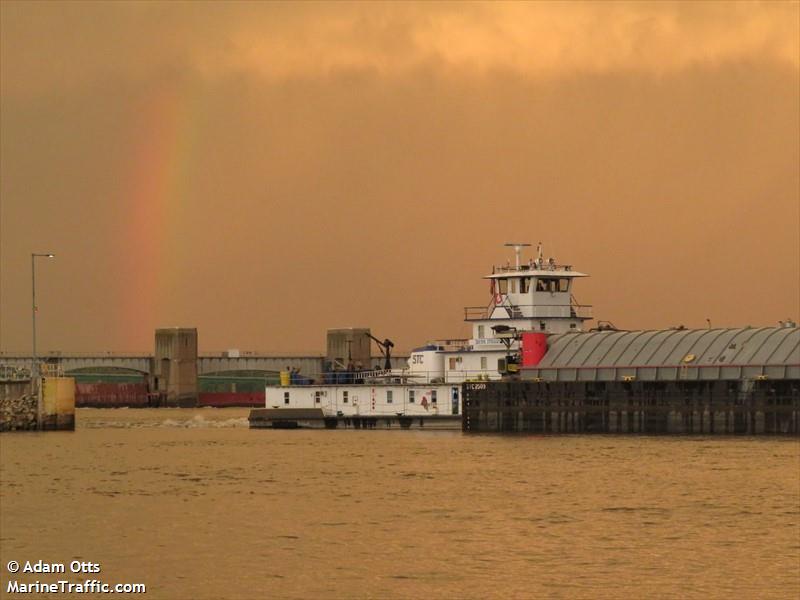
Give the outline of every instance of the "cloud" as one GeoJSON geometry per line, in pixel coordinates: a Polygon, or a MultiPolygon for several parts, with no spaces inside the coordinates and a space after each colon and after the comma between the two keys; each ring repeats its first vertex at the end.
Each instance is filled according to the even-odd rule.
{"type": "Polygon", "coordinates": [[[618,70],[641,70],[659,73],[704,64],[753,59],[774,61],[795,66],[800,62],[797,3],[760,5],[739,3],[569,3],[558,3],[350,5],[346,10],[322,11],[302,19],[291,19],[273,27],[256,17],[236,24],[230,31],[229,53],[206,55],[205,66],[250,69],[269,77],[318,76],[342,69],[364,69],[388,74],[430,64],[456,70],[482,73],[491,70],[509,70],[530,76],[554,76],[584,72],[594,73],[618,70]]]}
{"type": "Polygon", "coordinates": [[[247,347],[278,351],[316,351],[326,326],[368,324],[406,349],[433,336],[457,336],[462,305],[483,303],[487,289],[479,279],[492,260],[506,260],[501,243],[513,239],[544,242],[548,252],[594,275],[581,285],[580,300],[596,304],[596,315],[628,328],[685,325],[771,323],[797,314],[800,118],[798,114],[797,3],[449,4],[368,3],[1,3],[0,226],[0,325],[3,348],[26,348],[30,250],[53,249],[60,258],[42,278],[41,347],[77,350],[148,348],[155,325],[197,324],[204,348],[247,347]],[[165,209],[134,220],[141,206],[165,209]],[[758,286],[741,278],[758,271],[758,286]]]}
{"type": "Polygon", "coordinates": [[[800,6],[797,2],[773,3],[599,3],[320,3],[55,3],[5,2],[2,6],[2,58],[4,89],[14,90],[51,85],[74,86],[114,72],[141,78],[156,72],[172,73],[188,70],[213,78],[237,73],[254,73],[269,79],[326,77],[341,71],[365,71],[387,76],[430,67],[474,75],[496,70],[508,70],[529,77],[553,77],[626,70],[644,71],[658,74],[696,66],[735,61],[771,61],[797,68],[800,63],[800,6]]]}

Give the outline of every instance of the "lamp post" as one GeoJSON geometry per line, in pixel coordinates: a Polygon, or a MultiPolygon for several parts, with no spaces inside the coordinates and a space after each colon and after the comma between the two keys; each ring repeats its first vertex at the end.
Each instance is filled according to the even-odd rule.
{"type": "Polygon", "coordinates": [[[42,403],[39,391],[39,371],[37,358],[36,341],[36,315],[37,311],[36,300],[35,266],[36,262],[36,258],[46,258],[51,259],[56,256],[51,253],[31,253],[32,282],[32,363],[31,376],[33,385],[31,390],[37,394],[37,429],[42,429],[42,403]]]}

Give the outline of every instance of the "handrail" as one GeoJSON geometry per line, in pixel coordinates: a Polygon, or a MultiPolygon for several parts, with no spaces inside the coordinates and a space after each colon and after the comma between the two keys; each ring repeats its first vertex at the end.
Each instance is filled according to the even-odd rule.
{"type": "Polygon", "coordinates": [[[30,368],[24,367],[20,367],[9,365],[0,365],[0,380],[7,381],[23,381],[30,380],[31,376],[30,368]]]}
{"type": "MultiPolygon", "coordinates": [[[[500,373],[496,370],[449,370],[444,373],[440,371],[415,371],[394,369],[379,371],[335,371],[305,374],[301,372],[295,374],[289,381],[289,386],[352,385],[376,386],[383,385],[438,385],[459,384],[465,381],[482,381],[500,378],[500,373]]],[[[270,384],[269,387],[287,387],[286,385],[270,384]]]]}
{"type": "MultiPolygon", "coordinates": [[[[95,358],[102,359],[125,358],[150,359],[155,357],[152,351],[129,352],[123,351],[80,352],[64,351],[50,351],[43,354],[39,354],[38,358],[43,360],[55,359],[95,358]]],[[[283,358],[290,359],[325,359],[326,355],[318,353],[302,353],[294,352],[290,353],[247,351],[240,351],[239,357],[226,355],[227,351],[199,351],[197,357],[201,359],[228,358],[257,359],[283,358]]],[[[31,359],[32,355],[28,352],[0,351],[0,358],[15,359],[31,359]]],[[[396,354],[392,358],[407,358],[407,354],[396,354]]],[[[375,360],[383,360],[383,356],[371,356],[375,360]]]]}
{"type": "Polygon", "coordinates": [[[534,271],[557,271],[561,270],[566,271],[572,271],[572,265],[541,261],[539,262],[531,260],[527,263],[523,263],[518,266],[508,264],[493,267],[495,274],[500,273],[514,273],[534,271]]]}
{"type": "Polygon", "coordinates": [[[495,308],[503,308],[508,309],[512,313],[509,318],[592,318],[593,306],[581,304],[571,303],[568,305],[551,305],[531,304],[521,305],[503,302],[499,304],[492,303],[488,306],[472,306],[464,308],[464,321],[477,320],[485,320],[489,319],[495,308]],[[561,315],[545,314],[554,309],[563,309],[570,308],[570,315],[563,317],[561,315]],[[513,314],[518,311],[520,314],[513,314]]]}

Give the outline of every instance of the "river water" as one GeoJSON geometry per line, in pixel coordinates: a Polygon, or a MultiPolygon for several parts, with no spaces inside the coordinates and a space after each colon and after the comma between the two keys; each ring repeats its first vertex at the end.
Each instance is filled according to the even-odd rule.
{"type": "MultiPolygon", "coordinates": [[[[108,583],[139,582],[147,585],[147,599],[302,598],[800,598],[800,445],[796,439],[603,436],[504,436],[418,431],[289,431],[247,430],[246,409],[156,410],[83,410],[78,410],[76,432],[0,435],[0,582],[6,592],[8,560],[66,563],[74,559],[101,564],[100,575],[67,575],[73,582],[94,577],[108,583]]],[[[54,582],[65,576],[39,574],[15,577],[20,581],[54,582]]]]}

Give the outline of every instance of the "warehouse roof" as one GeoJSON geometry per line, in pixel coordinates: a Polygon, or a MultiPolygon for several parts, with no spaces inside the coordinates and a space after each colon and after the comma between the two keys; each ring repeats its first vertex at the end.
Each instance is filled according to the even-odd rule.
{"type": "Polygon", "coordinates": [[[581,381],[639,379],[650,380],[697,379],[733,379],[763,377],[781,379],[800,379],[800,327],[750,328],[732,329],[613,331],[581,332],[567,333],[550,337],[547,352],[538,366],[524,369],[524,377],[548,380],[581,381]]]}

